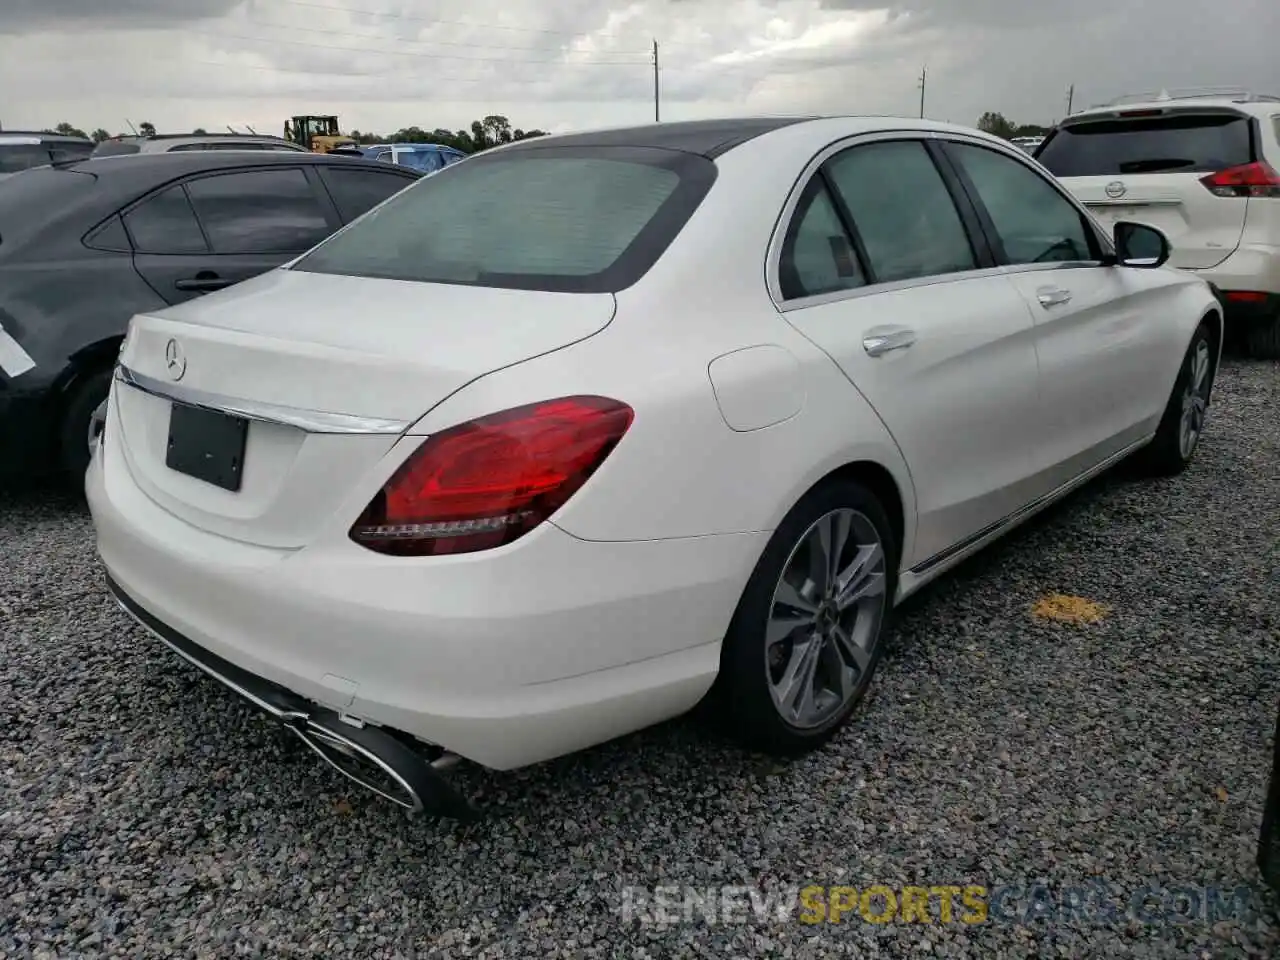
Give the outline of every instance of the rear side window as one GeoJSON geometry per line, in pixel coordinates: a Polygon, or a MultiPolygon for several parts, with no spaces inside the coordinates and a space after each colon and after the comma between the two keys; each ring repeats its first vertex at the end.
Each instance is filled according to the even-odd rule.
{"type": "Polygon", "coordinates": [[[917,141],[893,141],[852,147],[828,161],[827,172],[832,184],[848,210],[876,282],[888,282],[960,272],[977,268],[975,256],[959,213],[945,183],[923,144],[917,141]]]}
{"type": "Polygon", "coordinates": [[[296,169],[250,170],[205,177],[188,182],[187,189],[197,217],[204,228],[215,254],[301,253],[327,236],[331,228],[310,182],[303,171],[296,169]]]}
{"type": "Polygon", "coordinates": [[[1037,159],[1057,177],[1111,176],[1150,173],[1197,173],[1214,172],[1253,161],[1249,120],[1235,113],[1203,114],[1184,113],[1158,117],[1111,119],[1070,124],[1059,129],[1037,154],[1037,159]]]}
{"type": "Polygon", "coordinates": [[[815,176],[805,192],[786,238],[780,260],[779,279],[782,296],[788,300],[861,287],[866,281],[849,238],[822,179],[815,176]]]}
{"type": "Polygon", "coordinates": [[[352,221],[413,182],[412,179],[389,173],[356,169],[331,168],[322,170],[322,177],[344,223],[352,221]]]}
{"type": "Polygon", "coordinates": [[[637,281],[667,248],[715,181],[715,164],[703,157],[664,149],[620,147],[571,148],[537,147],[498,151],[426,178],[299,261],[293,269],[358,276],[567,292],[614,292],[637,281]]]}
{"type": "Polygon", "coordinates": [[[123,219],[136,251],[140,253],[168,255],[201,254],[207,252],[206,242],[183,187],[178,185],[166,189],[145,201],[124,215],[123,219]]]}

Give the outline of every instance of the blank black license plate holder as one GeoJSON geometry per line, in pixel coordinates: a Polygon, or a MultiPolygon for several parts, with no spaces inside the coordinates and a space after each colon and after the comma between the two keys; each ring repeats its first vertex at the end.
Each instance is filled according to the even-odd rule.
{"type": "Polygon", "coordinates": [[[241,488],[249,422],[241,417],[190,405],[173,402],[170,415],[165,464],[170,469],[231,492],[238,492],[241,488]]]}

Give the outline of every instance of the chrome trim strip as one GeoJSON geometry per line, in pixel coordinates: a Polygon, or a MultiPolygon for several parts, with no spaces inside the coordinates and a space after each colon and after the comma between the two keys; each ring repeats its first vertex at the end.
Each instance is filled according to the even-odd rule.
{"type": "Polygon", "coordinates": [[[1109,200],[1090,200],[1082,201],[1087,208],[1099,207],[1111,207],[1115,206],[1126,207],[1133,206],[1137,207],[1148,206],[1180,206],[1183,201],[1173,198],[1159,198],[1143,200],[1127,200],[1123,199],[1109,200]]]}
{"type": "Polygon", "coordinates": [[[116,366],[115,379],[122,384],[153,396],[216,412],[231,414],[248,420],[294,427],[310,433],[323,434],[371,434],[400,435],[411,426],[412,421],[365,417],[296,408],[256,401],[242,400],[163,381],[134,371],[122,363],[116,366]]]}
{"type": "Polygon", "coordinates": [[[1151,441],[1155,434],[1134,442],[1046,494],[1034,500],[1005,518],[994,523],[909,569],[906,573],[913,577],[923,577],[958,562],[981,548],[1114,466],[1151,441]]]}
{"type": "Polygon", "coordinates": [[[108,580],[107,589],[117,606],[135,622],[174,653],[218,682],[273,717],[282,720],[294,719],[303,720],[307,719],[305,714],[298,712],[288,712],[262,699],[211,668],[176,645],[149,624],[126,603],[112,582],[108,580]]]}

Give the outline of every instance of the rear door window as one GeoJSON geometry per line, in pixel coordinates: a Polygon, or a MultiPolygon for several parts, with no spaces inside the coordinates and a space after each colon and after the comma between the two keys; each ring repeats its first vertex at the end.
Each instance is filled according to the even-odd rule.
{"type": "Polygon", "coordinates": [[[346,169],[335,167],[321,169],[321,175],[344,223],[352,221],[396,193],[413,183],[413,179],[396,174],[362,169],[346,169]]]}
{"type": "Polygon", "coordinates": [[[665,251],[715,181],[716,165],[704,157],[666,149],[630,147],[519,147],[474,158],[445,177],[426,178],[307,255],[293,269],[324,273],[563,292],[614,292],[636,282],[665,251]]]}
{"type": "Polygon", "coordinates": [[[1115,176],[1154,173],[1197,173],[1214,172],[1253,161],[1249,120],[1237,113],[1183,113],[1153,117],[1135,117],[1079,122],[1062,127],[1040,150],[1036,158],[1057,177],[1115,176]]]}
{"type": "Polygon", "coordinates": [[[826,165],[827,175],[848,211],[876,283],[942,275],[976,269],[976,258],[960,214],[941,175],[922,142],[909,140],[874,143],[853,147],[833,157],[826,165]]]}
{"type": "Polygon", "coordinates": [[[298,168],[247,170],[204,177],[187,182],[187,190],[198,220],[203,227],[215,254],[299,253],[306,250],[329,234],[332,230],[320,201],[304,171],[298,168]]]}
{"type": "Polygon", "coordinates": [[[206,241],[183,186],[176,184],[147,199],[124,215],[123,219],[135,250],[139,253],[169,255],[200,254],[208,252],[206,241]]]}

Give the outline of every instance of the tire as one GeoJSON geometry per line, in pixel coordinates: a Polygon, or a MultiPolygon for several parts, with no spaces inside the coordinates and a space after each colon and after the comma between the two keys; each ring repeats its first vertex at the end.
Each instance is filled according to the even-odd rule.
{"type": "Polygon", "coordinates": [[[709,704],[714,717],[730,735],[748,748],[777,756],[794,756],[821,747],[844,725],[866,693],[880,658],[896,583],[899,548],[883,506],[867,489],[851,481],[832,481],[813,490],[795,506],[774,533],[750,577],[731,622],[722,647],[720,672],[709,704]],[[849,586],[862,585],[867,594],[840,613],[833,598],[814,604],[824,596],[817,583],[819,566],[809,567],[811,548],[821,545],[823,531],[830,538],[844,529],[849,534],[839,558],[837,581],[857,571],[849,586]],[[796,671],[811,666],[811,683],[790,686],[790,698],[780,695],[796,671]],[[789,594],[799,605],[791,606],[779,598],[789,594]],[[838,677],[844,681],[844,689],[837,695],[838,677]],[[792,704],[812,709],[791,711],[792,704]],[[865,561],[859,569],[855,556],[865,561]]]}
{"type": "Polygon", "coordinates": [[[90,431],[96,409],[107,400],[110,387],[112,370],[99,370],[89,374],[69,392],[64,408],[59,437],[59,468],[70,482],[82,481],[89,464],[91,454],[90,431]]]}
{"type": "Polygon", "coordinates": [[[1270,319],[1253,324],[1246,331],[1246,345],[1248,355],[1253,358],[1267,360],[1280,360],[1280,314],[1270,319]]]}
{"type": "Polygon", "coordinates": [[[1152,442],[1138,454],[1138,463],[1145,473],[1155,476],[1174,476],[1187,468],[1199,447],[1216,374],[1217,361],[1213,328],[1209,321],[1203,321],[1196,330],[1185,354],[1159,426],[1152,442]]]}

